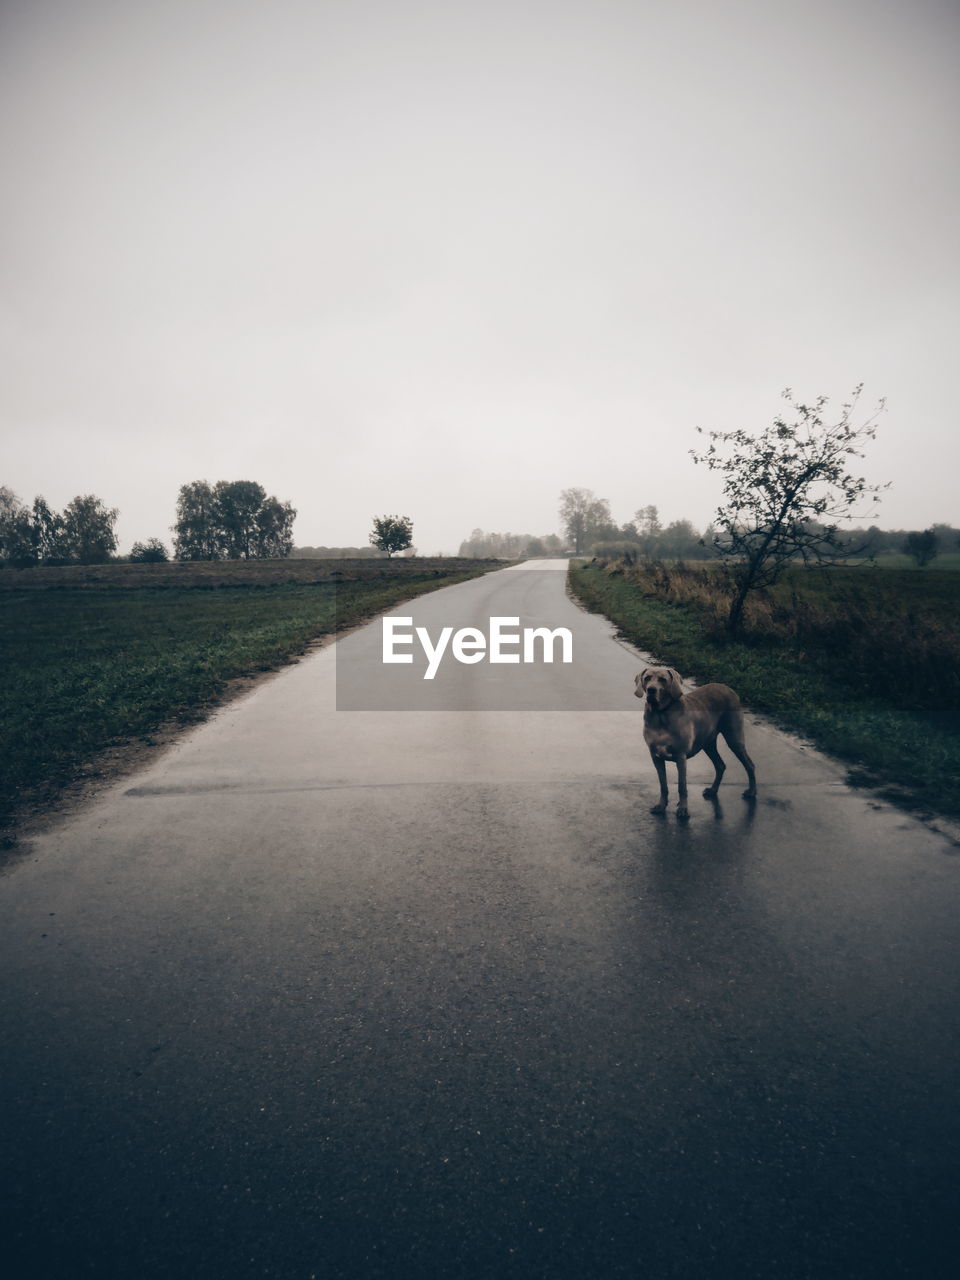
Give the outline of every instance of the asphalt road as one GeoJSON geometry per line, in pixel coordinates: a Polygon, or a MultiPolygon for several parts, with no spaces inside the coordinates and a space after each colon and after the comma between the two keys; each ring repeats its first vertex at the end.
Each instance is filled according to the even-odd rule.
{"type": "Polygon", "coordinates": [[[639,658],[564,596],[562,573],[518,570],[452,587],[395,610],[426,627],[478,625],[494,613],[572,629],[575,662],[518,666],[444,664],[427,693],[420,666],[382,668],[380,623],[358,631],[262,684],[181,741],[160,762],[42,837],[0,876],[0,1068],[3,1094],[0,1263],[9,1277],[644,1277],[936,1277],[957,1274],[959,857],[950,839],[844,785],[842,770],[752,719],[747,744],[758,767],[759,803],[743,802],[741,769],[732,758],[718,807],[699,797],[710,766],[692,768],[690,824],[651,817],[656,778],[641,743],[641,705],[631,694],[639,658]]]}

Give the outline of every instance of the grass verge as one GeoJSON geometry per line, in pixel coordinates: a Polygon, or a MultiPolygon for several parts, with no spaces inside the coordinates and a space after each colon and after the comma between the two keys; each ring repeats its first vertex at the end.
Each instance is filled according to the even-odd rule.
{"type": "Polygon", "coordinates": [[[52,804],[63,788],[83,777],[101,752],[122,745],[149,741],[161,730],[198,721],[224,696],[230,681],[277,668],[305,650],[316,639],[370,618],[404,600],[500,567],[493,563],[375,561],[324,567],[312,562],[313,581],[277,581],[267,565],[224,566],[222,578],[208,571],[199,585],[187,565],[183,577],[168,572],[158,585],[125,585],[124,566],[100,568],[95,583],[65,586],[55,570],[46,580],[36,571],[23,589],[6,585],[0,606],[0,844],[13,844],[18,810],[52,804]]]}
{"type": "Polygon", "coordinates": [[[787,643],[759,645],[728,640],[704,624],[695,608],[651,598],[626,577],[607,574],[598,566],[571,567],[569,585],[586,608],[606,615],[618,628],[621,635],[656,658],[702,680],[716,680],[733,686],[750,708],[763,713],[784,728],[806,736],[819,747],[851,765],[850,782],[873,786],[902,806],[960,817],[960,727],[956,713],[912,710],[894,706],[877,695],[865,696],[844,680],[831,678],[829,664],[787,643]]]}

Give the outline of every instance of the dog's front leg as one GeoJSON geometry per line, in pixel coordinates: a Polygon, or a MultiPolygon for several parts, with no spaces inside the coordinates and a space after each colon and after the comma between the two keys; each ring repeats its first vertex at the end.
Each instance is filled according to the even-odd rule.
{"type": "Polygon", "coordinates": [[[686,756],[678,752],[676,758],[678,781],[678,802],[676,814],[678,821],[687,821],[689,817],[687,802],[686,756]]]}
{"type": "Polygon", "coordinates": [[[660,787],[660,797],[658,803],[650,809],[650,813],[662,816],[666,811],[668,800],[668,794],[666,772],[666,764],[663,758],[651,749],[651,756],[658,776],[660,787]]]}

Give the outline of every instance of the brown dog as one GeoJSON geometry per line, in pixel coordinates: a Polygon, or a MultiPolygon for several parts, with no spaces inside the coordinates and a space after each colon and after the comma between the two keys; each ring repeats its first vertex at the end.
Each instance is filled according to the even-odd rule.
{"type": "Polygon", "coordinates": [[[742,710],[737,694],[725,684],[713,683],[685,692],[679,674],[673,668],[659,666],[646,668],[635,678],[635,696],[645,699],[644,734],[660,783],[660,799],[650,812],[660,815],[665,813],[668,801],[666,760],[677,764],[678,784],[677,819],[683,821],[689,818],[687,803],[686,761],[703,750],[713,763],[716,771],[713,784],[702,793],[709,799],[715,799],[726,767],[716,747],[718,734],[722,736],[747,771],[748,787],[742,797],[751,801],[756,795],[755,767],[746,750],[742,710]]]}

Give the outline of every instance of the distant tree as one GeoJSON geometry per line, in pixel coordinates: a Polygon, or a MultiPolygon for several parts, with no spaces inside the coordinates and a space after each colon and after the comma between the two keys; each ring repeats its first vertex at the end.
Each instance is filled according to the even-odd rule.
{"type": "Polygon", "coordinates": [[[656,540],[660,556],[672,558],[694,557],[702,554],[701,538],[697,530],[689,520],[682,519],[669,523],[656,540]]]}
{"type": "Polygon", "coordinates": [[[0,561],[19,567],[35,564],[79,563],[84,564],[104,563],[109,560],[117,545],[114,528],[119,512],[105,506],[101,499],[93,495],[76,496],[61,514],[53,513],[43,498],[38,496],[31,507],[24,505],[10,489],[0,486],[0,561]]]}
{"type": "Polygon", "coordinates": [[[324,559],[377,558],[385,554],[370,545],[363,547],[346,546],[342,547],[310,546],[294,547],[291,552],[291,558],[300,559],[324,559]]]}
{"type": "Polygon", "coordinates": [[[873,560],[880,554],[901,552],[906,531],[884,530],[875,525],[871,525],[867,529],[859,528],[852,529],[843,536],[847,544],[847,554],[852,558],[861,557],[873,560]]]}
{"type": "Polygon", "coordinates": [[[40,563],[53,564],[64,562],[67,558],[67,549],[65,545],[65,524],[63,516],[52,511],[42,496],[37,496],[34,500],[32,512],[32,535],[36,561],[40,563]]]}
{"type": "Polygon", "coordinates": [[[937,533],[932,527],[920,532],[909,532],[903,544],[903,551],[914,560],[919,568],[923,568],[934,560],[940,551],[941,542],[937,533]]]}
{"type": "Polygon", "coordinates": [[[657,506],[652,504],[638,509],[635,513],[634,520],[638,538],[645,556],[650,557],[661,554],[658,540],[663,530],[657,506]]]}
{"type": "Polygon", "coordinates": [[[583,554],[591,543],[601,538],[618,537],[619,530],[613,521],[608,500],[598,499],[590,489],[572,488],[561,491],[559,513],[564,533],[577,555],[583,554]]]}
{"type": "Polygon", "coordinates": [[[516,541],[514,534],[487,533],[479,527],[473,529],[468,539],[464,540],[460,545],[458,554],[463,557],[482,558],[514,558],[518,552],[514,545],[516,541]]]}
{"type": "Polygon", "coordinates": [[[0,527],[2,527],[2,522],[6,520],[11,513],[22,507],[22,504],[16,494],[6,485],[0,485],[0,527]]]}
{"type": "Polygon", "coordinates": [[[197,560],[271,558],[285,558],[293,550],[292,527],[296,514],[292,506],[268,495],[262,486],[252,481],[218,482],[213,488],[205,479],[182,486],[178,498],[175,532],[175,555],[178,560],[197,560]]]}
{"type": "Polygon", "coordinates": [[[873,561],[884,548],[885,535],[876,525],[872,525],[868,528],[850,530],[844,537],[848,547],[848,554],[853,558],[861,558],[873,561]]]}
{"type": "Polygon", "coordinates": [[[76,496],[63,511],[62,545],[66,560],[71,563],[88,564],[106,563],[116,549],[117,543],[114,527],[119,514],[119,510],[106,508],[101,499],[93,495],[76,496]]]}
{"type": "Polygon", "coordinates": [[[267,496],[264,488],[256,482],[240,480],[232,482],[219,481],[213,489],[214,516],[223,556],[229,559],[248,559],[257,557],[259,536],[258,516],[267,496]]]}
{"type": "Polygon", "coordinates": [[[387,553],[388,557],[399,551],[403,551],[412,546],[412,521],[409,517],[392,515],[374,518],[373,525],[369,540],[373,546],[387,553]]]}
{"type": "Polygon", "coordinates": [[[590,521],[589,513],[592,505],[596,500],[592,491],[579,488],[571,488],[561,491],[559,514],[563,531],[577,555],[582,554],[588,544],[587,538],[590,521]]]}
{"type": "Polygon", "coordinates": [[[486,532],[476,527],[468,538],[461,543],[457,554],[462,557],[504,559],[516,559],[523,557],[555,556],[563,553],[563,543],[556,534],[536,536],[527,533],[517,534],[509,532],[504,533],[486,532]]]}
{"type": "Polygon", "coordinates": [[[938,553],[948,547],[956,545],[960,545],[960,538],[956,529],[948,523],[940,522],[935,522],[931,527],[933,531],[939,539],[939,546],[938,553]]]}
{"type": "Polygon", "coordinates": [[[9,530],[13,522],[25,508],[16,493],[6,485],[0,485],[0,555],[4,554],[7,544],[6,540],[9,536],[9,530]]]}
{"type": "Polygon", "coordinates": [[[478,558],[482,557],[484,553],[482,547],[483,540],[485,537],[484,531],[478,527],[473,529],[469,537],[461,542],[458,553],[462,557],[474,557],[478,558]]]}
{"type": "Polygon", "coordinates": [[[705,529],[702,536],[698,541],[698,550],[697,555],[702,558],[709,558],[717,555],[716,546],[717,537],[715,526],[711,522],[705,529]]]}
{"type": "Polygon", "coordinates": [[[620,527],[611,519],[598,520],[591,531],[593,539],[619,539],[621,535],[620,527]]]}
{"type": "Polygon", "coordinates": [[[709,447],[703,452],[690,450],[694,461],[720,473],[723,478],[723,502],[716,512],[714,545],[727,564],[736,585],[726,624],[732,634],[740,630],[745,602],[752,591],[775,582],[791,560],[798,558],[807,563],[821,563],[843,552],[838,522],[853,517],[856,505],[870,492],[877,503],[880,486],[871,486],[849,470],[851,457],[862,457],[862,445],[875,437],[875,422],[884,405],[882,400],[874,414],[858,427],[851,422],[863,386],[858,386],[835,423],[825,422],[826,396],[809,405],[796,402],[789,388],[782,394],[797,417],[791,423],[781,416],[757,436],[741,430],[708,433],[709,447]]]}
{"type": "Polygon", "coordinates": [[[157,563],[169,561],[169,555],[165,545],[160,539],[152,538],[144,542],[135,542],[130,554],[130,561],[136,563],[157,563]]]}
{"type": "Polygon", "coordinates": [[[661,531],[662,527],[657,506],[652,504],[638,509],[635,513],[634,519],[638,532],[642,535],[651,535],[655,536],[661,531]]]}
{"type": "Polygon", "coordinates": [[[71,549],[66,545],[64,517],[53,512],[41,496],[36,497],[31,508],[26,507],[7,487],[0,487],[0,562],[22,568],[32,564],[50,564],[65,563],[76,555],[71,556],[71,549]]]}
{"type": "Polygon", "coordinates": [[[173,529],[175,535],[174,552],[176,559],[186,561],[206,561],[221,558],[222,553],[217,528],[213,491],[208,481],[202,480],[183,485],[179,492],[177,503],[177,519],[173,529]]]}
{"type": "Polygon", "coordinates": [[[282,503],[274,497],[267,497],[256,514],[257,534],[257,555],[266,558],[286,558],[291,554],[293,547],[292,528],[296,513],[289,503],[282,503]]]}
{"type": "Polygon", "coordinates": [[[0,562],[15,567],[23,567],[35,562],[35,556],[30,513],[14,492],[6,486],[0,486],[0,562]]]}

